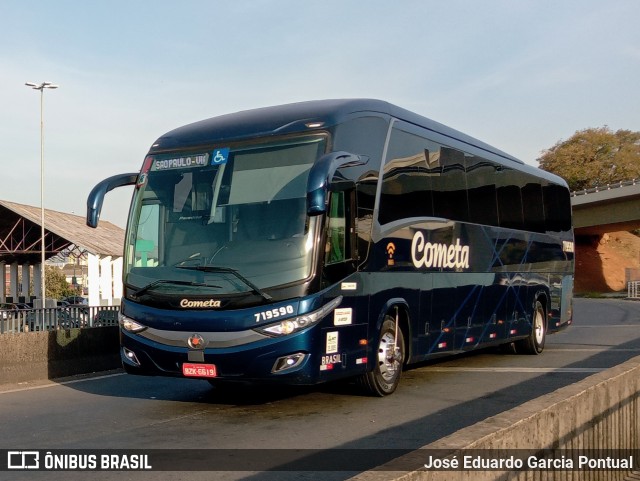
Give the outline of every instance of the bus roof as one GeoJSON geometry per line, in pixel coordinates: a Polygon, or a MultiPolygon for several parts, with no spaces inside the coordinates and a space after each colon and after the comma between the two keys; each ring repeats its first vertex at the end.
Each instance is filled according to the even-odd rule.
{"type": "Polygon", "coordinates": [[[392,117],[411,123],[504,158],[522,164],[520,160],[481,141],[437,122],[384,101],[372,99],[335,99],[333,100],[317,100],[260,108],[222,115],[183,126],[169,132],[159,138],[152,146],[152,151],[191,147],[204,144],[235,141],[252,137],[267,136],[289,133],[309,131],[309,124],[321,123],[323,128],[330,127],[355,116],[370,113],[392,117]]]}

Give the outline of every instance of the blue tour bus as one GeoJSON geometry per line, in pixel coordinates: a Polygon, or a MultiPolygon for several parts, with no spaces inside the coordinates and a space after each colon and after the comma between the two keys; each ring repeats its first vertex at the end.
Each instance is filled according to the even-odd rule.
{"type": "Polygon", "coordinates": [[[509,344],[521,353],[538,354],[543,350],[546,335],[568,326],[572,321],[573,237],[569,191],[563,179],[528,165],[484,143],[424,117],[382,101],[359,99],[305,102],[228,114],[188,125],[165,134],[152,145],[140,172],[113,176],[96,185],[88,199],[87,224],[96,227],[105,193],[118,186],[135,185],[125,239],[124,290],[120,316],[121,358],[126,371],[133,374],[183,376],[219,381],[277,382],[306,385],[354,376],[372,395],[388,395],[397,388],[403,365],[483,347],[509,344]]]}

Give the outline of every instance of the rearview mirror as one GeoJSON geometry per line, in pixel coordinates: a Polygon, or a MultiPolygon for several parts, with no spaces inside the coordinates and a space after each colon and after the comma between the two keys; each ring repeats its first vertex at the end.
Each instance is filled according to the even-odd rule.
{"type": "Polygon", "coordinates": [[[121,174],[110,177],[102,181],[95,186],[90,193],[87,200],[87,212],[86,223],[89,227],[96,228],[98,224],[105,194],[115,188],[135,184],[139,173],[130,173],[128,174],[121,174]]]}
{"type": "Polygon", "coordinates": [[[336,177],[336,173],[340,168],[359,166],[364,165],[368,162],[368,158],[344,152],[333,152],[322,157],[312,166],[309,176],[307,186],[307,211],[310,216],[322,214],[326,212],[327,202],[327,194],[330,190],[335,192],[348,190],[350,188],[355,187],[355,182],[344,178],[336,177]]]}

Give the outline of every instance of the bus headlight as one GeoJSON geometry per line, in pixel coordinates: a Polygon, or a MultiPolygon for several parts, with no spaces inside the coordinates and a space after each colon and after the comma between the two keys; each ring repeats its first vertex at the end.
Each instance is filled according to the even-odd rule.
{"type": "Polygon", "coordinates": [[[121,327],[125,330],[129,332],[135,333],[140,332],[148,328],[147,327],[121,314],[119,320],[121,327]]]}
{"type": "Polygon", "coordinates": [[[282,320],[278,322],[256,328],[253,330],[272,337],[277,337],[289,335],[303,330],[310,327],[322,319],[339,305],[343,298],[339,296],[315,311],[293,318],[282,320]]]}

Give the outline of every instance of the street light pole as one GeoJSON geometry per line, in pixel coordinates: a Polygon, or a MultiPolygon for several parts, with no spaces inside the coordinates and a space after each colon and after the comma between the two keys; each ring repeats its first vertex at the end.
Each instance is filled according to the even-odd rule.
{"type": "Polygon", "coordinates": [[[40,197],[41,231],[41,286],[42,308],[46,307],[45,267],[45,252],[46,248],[45,239],[45,220],[44,197],[44,130],[43,101],[45,89],[55,89],[59,87],[49,82],[43,82],[39,84],[28,82],[24,85],[40,91],[40,168],[41,172],[40,181],[40,197]]]}

